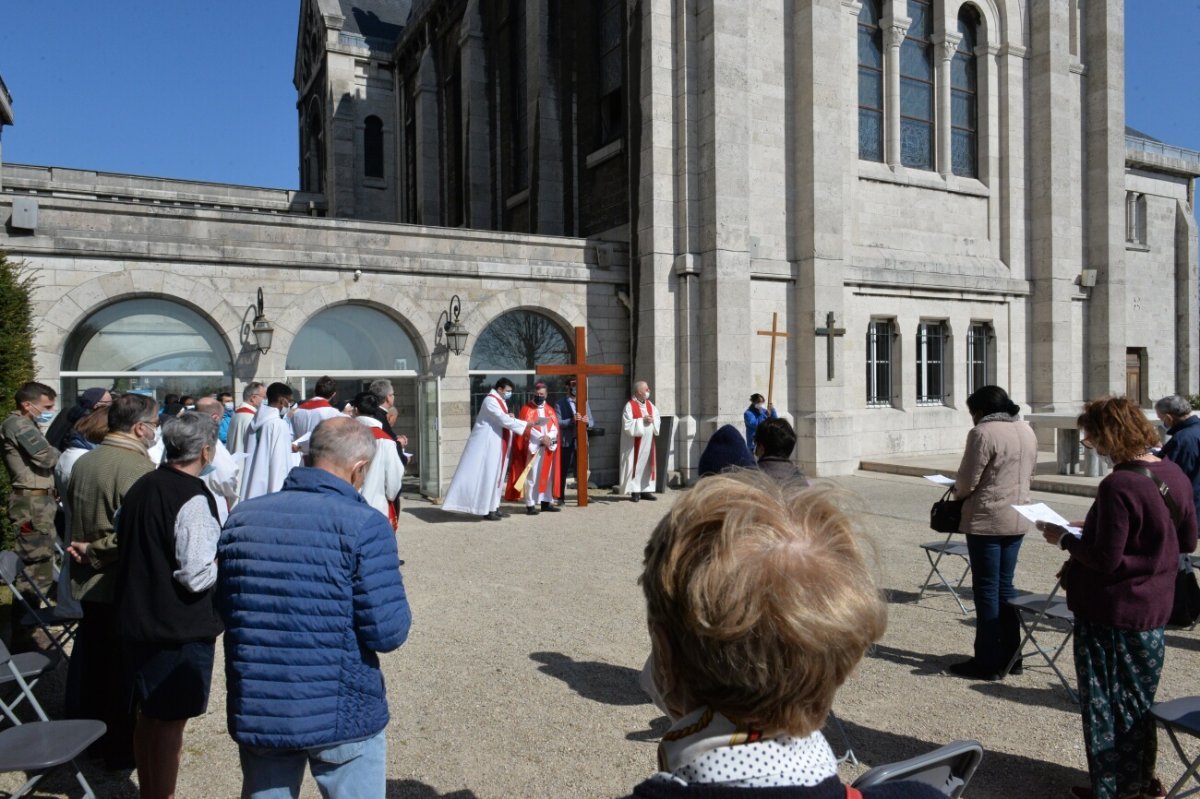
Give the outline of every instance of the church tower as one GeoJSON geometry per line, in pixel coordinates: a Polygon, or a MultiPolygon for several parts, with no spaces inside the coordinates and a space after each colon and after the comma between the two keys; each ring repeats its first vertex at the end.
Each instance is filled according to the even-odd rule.
{"type": "Polygon", "coordinates": [[[409,13],[410,2],[389,0],[302,0],[298,29],[294,81],[298,96],[300,190],[324,195],[324,207],[315,210],[329,216],[389,221],[398,221],[397,115],[392,53],[409,13]]]}

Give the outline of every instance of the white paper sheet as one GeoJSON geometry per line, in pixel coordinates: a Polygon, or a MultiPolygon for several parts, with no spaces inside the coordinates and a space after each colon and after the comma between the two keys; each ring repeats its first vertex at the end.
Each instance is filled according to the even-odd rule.
{"type": "Polygon", "coordinates": [[[1082,532],[1081,528],[1071,526],[1068,520],[1063,517],[1044,503],[1036,503],[1028,505],[1013,505],[1012,507],[1025,518],[1035,523],[1040,521],[1050,523],[1064,528],[1068,534],[1081,538],[1082,532]]]}
{"type": "Polygon", "coordinates": [[[925,475],[924,478],[936,484],[943,486],[950,486],[955,484],[955,479],[939,474],[935,474],[933,475],[925,475]]]}

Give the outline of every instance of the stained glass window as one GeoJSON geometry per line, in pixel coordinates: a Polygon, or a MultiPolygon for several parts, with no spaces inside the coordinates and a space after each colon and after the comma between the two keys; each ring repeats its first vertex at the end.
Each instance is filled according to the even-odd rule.
{"type": "Polygon", "coordinates": [[[904,166],[930,170],[934,168],[934,133],[933,48],[930,40],[932,32],[932,10],[929,0],[907,0],[907,13],[912,21],[900,51],[900,70],[901,162],[904,166]]]}
{"type": "Polygon", "coordinates": [[[859,13],[858,32],[859,135],[859,157],[864,160],[883,161],[883,69],[882,36],[879,25],[880,13],[880,0],[865,0],[859,13]]]}
{"type": "Polygon", "coordinates": [[[970,177],[978,177],[978,88],[976,48],[978,43],[979,16],[977,10],[966,4],[959,11],[957,29],[961,39],[951,63],[951,142],[952,170],[955,175],[970,177]]]}

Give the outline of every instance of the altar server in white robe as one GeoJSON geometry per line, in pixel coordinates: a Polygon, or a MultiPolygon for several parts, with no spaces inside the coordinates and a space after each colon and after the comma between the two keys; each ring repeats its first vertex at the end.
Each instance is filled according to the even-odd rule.
{"type": "Polygon", "coordinates": [[[265,400],[266,396],[266,386],[258,382],[250,382],[243,391],[243,401],[233,414],[227,433],[227,448],[231,455],[247,452],[246,439],[247,433],[259,409],[265,400]]]}
{"type": "Polygon", "coordinates": [[[284,383],[272,383],[267,389],[266,400],[260,407],[247,433],[247,447],[240,492],[240,497],[243,501],[280,490],[287,475],[293,467],[299,463],[299,456],[293,452],[293,435],[291,425],[285,414],[292,401],[292,389],[284,383]]]}
{"type": "Polygon", "coordinates": [[[650,401],[650,386],[644,381],[637,381],[634,386],[634,396],[625,406],[623,414],[620,466],[622,492],[629,494],[632,501],[643,499],[655,500],[656,462],[655,438],[659,432],[661,421],[657,410],[650,401]]]}
{"type": "MultiPolygon", "coordinates": [[[[229,453],[226,446],[218,440],[215,445],[212,461],[201,474],[200,478],[214,498],[218,513],[218,521],[223,525],[233,504],[237,502],[240,479],[240,466],[229,453]]],[[[219,424],[224,414],[224,407],[217,399],[210,397],[203,397],[196,401],[196,411],[211,417],[219,424]]]]}
{"type": "Polygon", "coordinates": [[[477,515],[489,520],[500,520],[505,514],[498,512],[507,477],[508,465],[516,437],[524,432],[526,424],[510,415],[508,403],[512,396],[513,383],[508,378],[500,378],[483,402],[442,506],[444,510],[477,515]]]}
{"type": "Polygon", "coordinates": [[[323,421],[343,414],[332,404],[337,392],[337,382],[329,376],[323,376],[317,380],[312,397],[298,405],[291,415],[293,434],[298,439],[310,434],[323,421]]]}
{"type": "Polygon", "coordinates": [[[382,430],[382,424],[376,417],[379,410],[378,399],[369,391],[358,394],[351,402],[352,412],[359,422],[370,429],[376,441],[376,449],[359,492],[368,503],[387,517],[393,530],[398,529],[398,511],[396,500],[400,493],[404,471],[397,441],[382,430]]]}

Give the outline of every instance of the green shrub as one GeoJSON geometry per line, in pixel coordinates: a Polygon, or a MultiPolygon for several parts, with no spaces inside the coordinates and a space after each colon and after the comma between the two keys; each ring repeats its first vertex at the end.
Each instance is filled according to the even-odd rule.
{"type": "MultiPolygon", "coordinates": [[[[13,410],[13,396],[18,386],[35,378],[31,297],[34,282],[32,273],[23,263],[9,260],[4,252],[0,250],[0,416],[5,416],[13,410]]],[[[3,499],[4,512],[0,519],[0,544],[4,550],[11,548],[13,541],[7,514],[7,502],[10,491],[7,471],[0,467],[0,495],[3,499]]]]}

